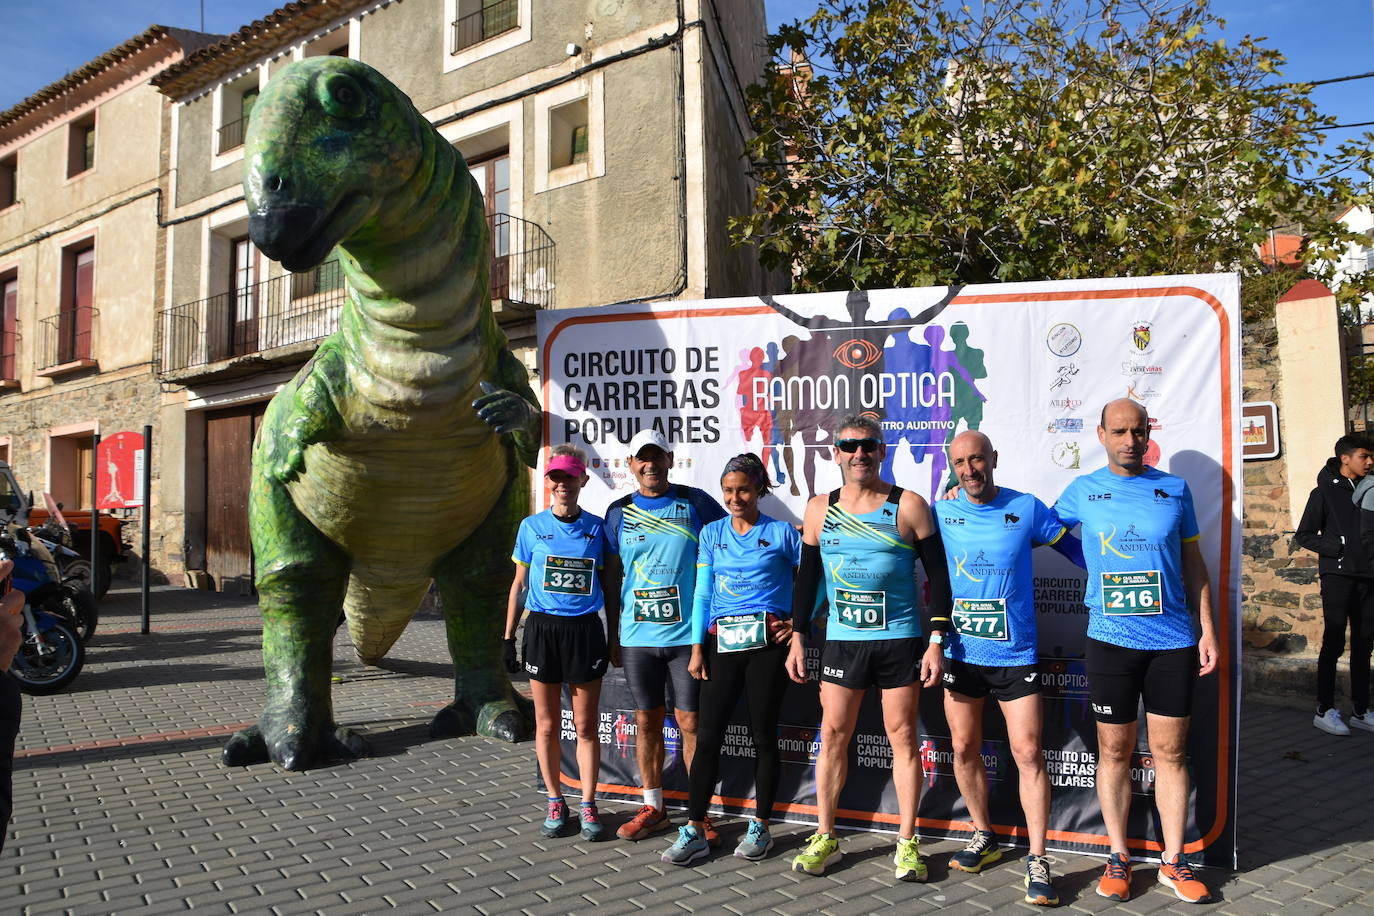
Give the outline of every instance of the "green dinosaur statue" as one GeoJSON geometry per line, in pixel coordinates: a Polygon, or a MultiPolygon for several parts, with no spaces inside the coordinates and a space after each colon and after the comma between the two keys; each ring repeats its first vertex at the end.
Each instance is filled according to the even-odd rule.
{"type": "Polygon", "coordinates": [[[385,76],[357,61],[325,55],[289,64],[273,77],[256,103],[245,140],[245,188],[254,245],[293,272],[311,269],[336,250],[348,287],[337,330],[272,401],[254,443],[249,515],[262,617],[267,697],[258,725],[232,735],[222,754],[227,765],[273,761],[291,771],[368,753],[364,739],[334,721],[330,689],[333,636],[342,606],[358,656],[369,665],[381,659],[405,628],[433,580],[440,591],[455,674],[454,699],[430,723],[434,738],[474,733],[516,741],[528,735],[531,708],[513,690],[499,659],[512,544],[530,499],[527,467],[535,464],[540,414],[526,374],[492,317],[488,287],[489,244],[483,198],[461,157],[385,76]]]}

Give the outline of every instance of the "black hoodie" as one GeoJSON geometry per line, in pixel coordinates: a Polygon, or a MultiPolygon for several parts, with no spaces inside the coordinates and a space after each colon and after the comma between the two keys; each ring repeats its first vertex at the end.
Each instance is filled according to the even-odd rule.
{"type": "Polygon", "coordinates": [[[1371,578],[1374,574],[1362,544],[1359,510],[1353,500],[1355,482],[1341,474],[1339,458],[1332,457],[1317,475],[1317,485],[1311,493],[1294,537],[1295,544],[1319,554],[1319,573],[1371,578]]]}

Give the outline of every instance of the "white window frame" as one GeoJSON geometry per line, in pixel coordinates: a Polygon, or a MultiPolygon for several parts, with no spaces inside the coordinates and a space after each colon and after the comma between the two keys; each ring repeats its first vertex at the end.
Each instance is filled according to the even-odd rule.
{"type": "Polygon", "coordinates": [[[604,72],[598,71],[556,87],[535,96],[534,147],[534,189],[536,194],[584,181],[605,176],[604,132],[604,72]],[[588,155],[585,161],[550,170],[551,120],[550,114],[553,110],[585,98],[587,103],[588,119],[588,155]]]}
{"type": "Polygon", "coordinates": [[[521,103],[517,101],[473,115],[460,121],[444,125],[439,128],[440,135],[451,145],[461,150],[465,140],[505,127],[508,143],[510,170],[510,216],[523,219],[523,209],[525,184],[524,125],[521,103]]]}
{"type": "Polygon", "coordinates": [[[226,101],[226,92],[241,93],[243,88],[236,88],[236,84],[245,82],[244,78],[256,71],[258,89],[260,93],[266,86],[268,79],[267,65],[263,63],[239,72],[217,84],[212,93],[212,124],[209,136],[211,159],[211,171],[215,171],[242,160],[244,153],[244,143],[223,154],[218,152],[219,146],[219,130],[228,122],[224,120],[224,105],[226,101]]]}
{"type": "Polygon", "coordinates": [[[441,51],[442,55],[441,72],[447,73],[528,42],[532,41],[532,0],[518,0],[519,25],[516,29],[477,43],[454,54],[453,22],[458,18],[458,0],[443,0],[443,11],[441,51]]]}

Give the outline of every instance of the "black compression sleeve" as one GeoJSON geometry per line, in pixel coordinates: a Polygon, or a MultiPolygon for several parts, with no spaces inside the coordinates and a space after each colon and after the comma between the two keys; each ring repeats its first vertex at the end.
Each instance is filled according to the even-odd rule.
{"type": "Polygon", "coordinates": [[[941,536],[937,529],[933,534],[918,541],[917,547],[929,584],[929,599],[923,611],[923,633],[949,630],[951,624],[952,590],[941,536]]]}
{"type": "Polygon", "coordinates": [[[794,631],[802,634],[803,638],[809,637],[811,620],[820,580],[821,562],[819,546],[802,543],[800,561],[793,589],[792,618],[794,631]]]}

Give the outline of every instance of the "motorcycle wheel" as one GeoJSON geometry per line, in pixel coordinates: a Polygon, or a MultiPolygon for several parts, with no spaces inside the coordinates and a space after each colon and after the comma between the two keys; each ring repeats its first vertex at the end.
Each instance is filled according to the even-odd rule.
{"type": "Polygon", "coordinates": [[[98,611],[97,604],[89,589],[85,586],[74,583],[62,585],[62,604],[64,612],[70,619],[83,645],[88,644],[96,629],[98,620],[98,611]]]}
{"type": "Polygon", "coordinates": [[[92,589],[98,584],[97,594],[102,597],[106,594],[111,584],[112,574],[108,565],[103,564],[98,577],[98,581],[93,582],[91,562],[84,557],[69,560],[61,564],[61,571],[64,578],[70,577],[76,579],[88,589],[92,589]]]}
{"type": "Polygon", "coordinates": [[[38,635],[25,632],[24,640],[16,654],[10,669],[22,692],[32,695],[48,695],[60,691],[74,680],[84,666],[84,649],[75,632],[66,623],[54,623],[49,629],[38,635]]]}

